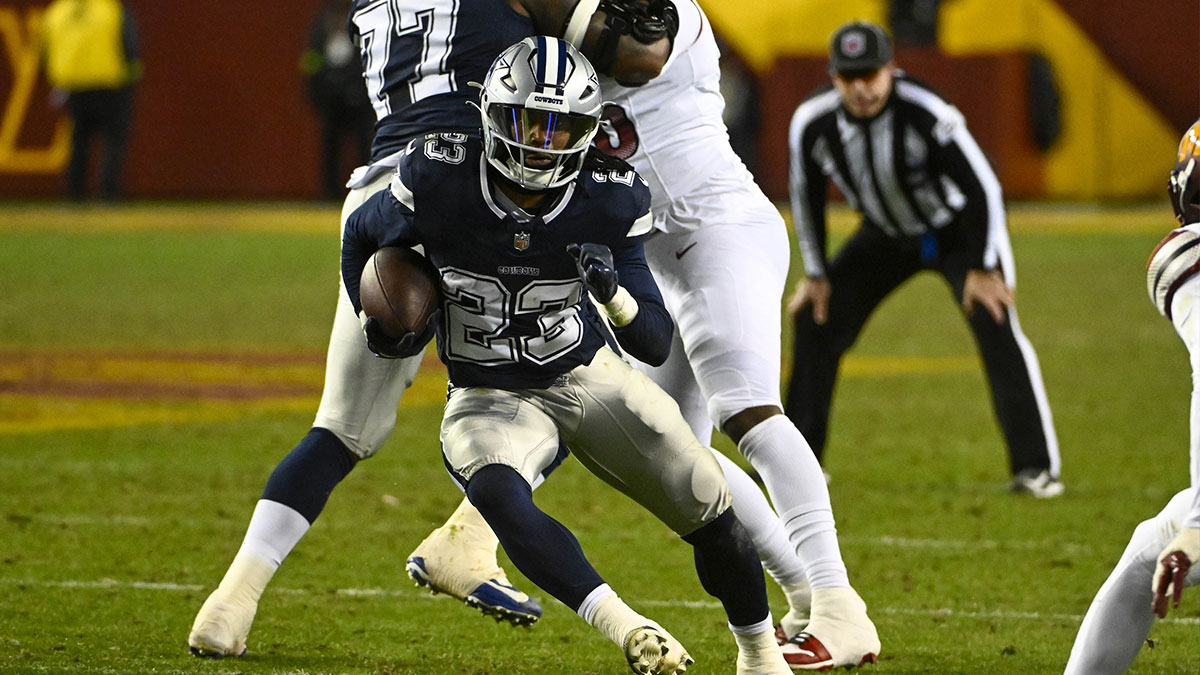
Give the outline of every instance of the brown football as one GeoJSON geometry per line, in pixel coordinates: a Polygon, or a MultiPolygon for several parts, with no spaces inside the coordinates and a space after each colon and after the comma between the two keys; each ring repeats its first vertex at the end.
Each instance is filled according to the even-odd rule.
{"type": "Polygon", "coordinates": [[[367,316],[375,318],[387,335],[398,338],[408,333],[421,332],[440,304],[440,279],[437,269],[423,256],[412,249],[403,247],[385,247],[378,250],[368,261],[360,279],[360,298],[363,310],[367,316]]]}

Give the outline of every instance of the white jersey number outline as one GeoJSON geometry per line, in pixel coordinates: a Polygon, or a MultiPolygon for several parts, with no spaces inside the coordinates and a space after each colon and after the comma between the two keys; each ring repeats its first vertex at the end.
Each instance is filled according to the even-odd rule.
{"type": "Polygon", "coordinates": [[[422,41],[421,57],[412,73],[406,77],[409,99],[406,103],[413,103],[431,95],[456,91],[452,72],[445,69],[452,45],[457,22],[458,0],[437,3],[435,7],[428,7],[429,0],[421,2],[426,8],[418,9],[401,0],[380,0],[371,3],[354,13],[352,19],[360,34],[364,74],[369,95],[378,118],[381,119],[392,112],[391,105],[384,87],[385,73],[391,54],[391,41],[420,33],[422,41]]]}
{"type": "Polygon", "coordinates": [[[446,350],[450,358],[485,365],[498,365],[526,360],[541,365],[549,362],[567,353],[583,342],[583,324],[578,312],[583,286],[577,281],[532,281],[513,295],[497,278],[456,268],[445,268],[441,273],[446,310],[447,341],[446,350]],[[537,336],[500,337],[517,316],[535,314],[542,334],[537,336]]]}

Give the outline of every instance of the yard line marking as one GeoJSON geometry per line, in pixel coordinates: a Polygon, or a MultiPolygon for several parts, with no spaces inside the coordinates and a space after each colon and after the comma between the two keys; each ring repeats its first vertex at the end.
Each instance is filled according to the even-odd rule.
{"type": "Polygon", "coordinates": [[[950,550],[1010,549],[1035,550],[1046,548],[1056,549],[1072,553],[1089,553],[1095,551],[1096,547],[1088,544],[1054,541],[1015,540],[1011,541],[985,540],[956,540],[929,538],[915,538],[886,536],[874,537],[863,537],[851,535],[841,535],[838,540],[844,544],[863,546],[885,545],[900,548],[916,548],[950,550]]]}
{"type": "MultiPolygon", "coordinates": [[[[964,610],[949,608],[936,608],[930,609],[895,607],[872,607],[872,613],[888,615],[947,618],[1047,621],[1081,621],[1084,616],[1075,614],[1055,614],[1010,610],[964,610]]],[[[20,586],[83,589],[103,589],[124,588],[138,590],[178,591],[187,592],[204,591],[206,586],[160,582],[122,581],[108,578],[91,581],[68,580],[55,581],[20,579],[0,577],[0,583],[20,586]]],[[[342,588],[333,590],[335,594],[356,597],[401,597],[444,600],[451,597],[443,595],[436,595],[415,586],[411,588],[342,588]]],[[[721,609],[721,603],[713,600],[638,600],[641,604],[649,606],[692,609],[721,609]]],[[[272,587],[268,592],[289,595],[318,595],[327,591],[307,589],[272,587]]],[[[1200,617],[1169,617],[1157,621],[1177,624],[1200,625],[1200,617]]]]}

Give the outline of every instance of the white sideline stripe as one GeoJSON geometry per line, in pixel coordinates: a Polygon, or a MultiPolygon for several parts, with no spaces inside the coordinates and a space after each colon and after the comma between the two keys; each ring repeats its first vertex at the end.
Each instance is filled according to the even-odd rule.
{"type": "MultiPolygon", "coordinates": [[[[1003,610],[959,610],[948,608],[925,609],[888,607],[872,607],[870,612],[876,614],[925,617],[1046,621],[1082,621],[1083,615],[1067,614],[1050,614],[1003,610]]],[[[123,581],[104,579],[89,581],[70,580],[60,581],[32,580],[0,577],[0,583],[19,586],[87,589],[101,589],[124,588],[140,590],[193,591],[203,591],[206,587],[198,585],[151,582],[123,581]]],[[[416,587],[409,589],[365,588],[352,588],[334,589],[333,593],[355,597],[400,597],[424,599],[452,599],[443,595],[438,596],[416,587]]],[[[646,606],[694,609],[721,609],[721,603],[711,600],[639,600],[638,603],[646,606]]],[[[303,595],[320,594],[325,591],[272,587],[269,592],[290,595],[303,595]]],[[[1200,625],[1200,617],[1169,617],[1158,621],[1162,622],[1191,625],[1200,625]]]]}

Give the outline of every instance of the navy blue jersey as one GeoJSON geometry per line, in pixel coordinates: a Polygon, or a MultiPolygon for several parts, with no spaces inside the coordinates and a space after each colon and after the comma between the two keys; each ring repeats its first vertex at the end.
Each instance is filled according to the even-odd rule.
{"type": "Polygon", "coordinates": [[[467,102],[478,102],[479,92],[467,83],[482,82],[493,60],[504,49],[535,32],[530,18],[518,14],[505,0],[354,0],[349,19],[349,31],[359,45],[368,92],[378,119],[372,151],[373,161],[400,151],[408,140],[426,132],[471,130],[480,126],[480,112],[467,102]]]}
{"type": "Polygon", "coordinates": [[[545,388],[574,367],[588,362],[606,341],[606,331],[579,278],[575,262],[565,249],[572,243],[600,243],[611,248],[621,285],[638,301],[639,311],[633,323],[616,331],[618,341],[640,359],[639,348],[667,357],[673,327],[642,252],[642,237],[650,228],[650,189],[636,172],[586,167],[577,179],[560,190],[542,215],[526,218],[524,212],[509,213],[493,196],[479,138],[460,134],[429,134],[410,143],[388,190],[379,191],[349,216],[344,233],[342,266],[347,292],[356,310],[361,310],[358,288],[362,270],[371,254],[382,246],[423,246],[426,256],[440,272],[444,303],[438,334],[439,355],[447,365],[452,384],[507,389],[545,388]]]}

